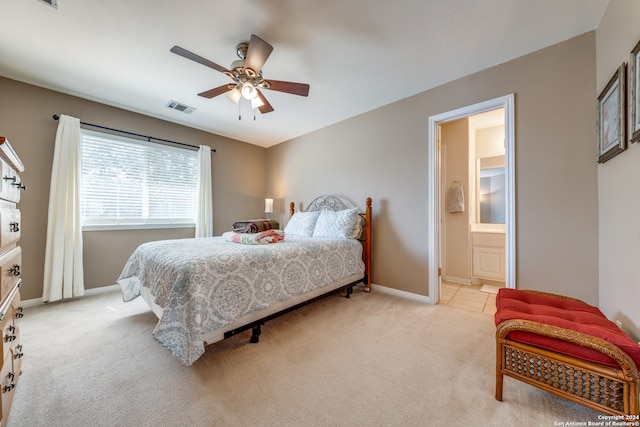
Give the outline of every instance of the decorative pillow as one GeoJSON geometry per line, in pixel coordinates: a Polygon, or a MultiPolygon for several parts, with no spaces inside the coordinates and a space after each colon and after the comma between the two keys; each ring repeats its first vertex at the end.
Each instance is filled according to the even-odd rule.
{"type": "Polygon", "coordinates": [[[322,210],[316,223],[313,233],[313,237],[346,238],[350,238],[358,217],[358,209],[355,208],[337,211],[322,210]]]}
{"type": "Polygon", "coordinates": [[[360,239],[364,230],[365,223],[365,219],[362,216],[358,215],[356,219],[356,221],[350,235],[350,238],[355,239],[360,239]]]}
{"type": "Polygon", "coordinates": [[[320,215],[320,211],[316,211],[314,212],[297,212],[291,217],[284,230],[285,235],[295,235],[307,237],[312,237],[316,223],[320,215]]]}

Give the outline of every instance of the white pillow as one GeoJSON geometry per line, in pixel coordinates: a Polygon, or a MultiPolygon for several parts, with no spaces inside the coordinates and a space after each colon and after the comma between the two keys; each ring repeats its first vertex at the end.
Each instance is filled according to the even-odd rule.
{"type": "Polygon", "coordinates": [[[316,211],[314,212],[297,212],[291,217],[284,230],[285,235],[297,235],[299,236],[312,237],[316,223],[321,211],[316,211]]]}
{"type": "Polygon", "coordinates": [[[356,221],[352,230],[350,234],[350,238],[355,239],[360,239],[364,230],[365,223],[365,219],[362,216],[358,215],[356,219],[356,221]]]}
{"type": "Polygon", "coordinates": [[[358,214],[358,209],[355,208],[337,211],[322,210],[317,221],[313,233],[313,237],[346,238],[351,238],[353,230],[357,220],[358,214]]]}

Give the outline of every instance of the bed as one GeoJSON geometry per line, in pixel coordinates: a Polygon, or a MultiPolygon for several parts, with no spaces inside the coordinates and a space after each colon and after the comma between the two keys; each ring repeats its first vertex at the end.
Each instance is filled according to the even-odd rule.
{"type": "Polygon", "coordinates": [[[258,343],[261,327],[265,322],[339,290],[344,290],[349,298],[355,285],[362,284],[366,293],[371,291],[371,215],[371,198],[366,198],[366,210],[362,213],[334,196],[320,196],[310,203],[306,210],[295,211],[295,203],[290,203],[290,218],[284,230],[284,239],[273,244],[244,244],[232,242],[223,237],[197,238],[155,241],[142,244],[131,254],[117,282],[126,302],[141,296],[159,319],[153,333],[155,339],[186,365],[191,365],[203,354],[206,346],[244,331],[252,329],[251,342],[258,343]]]}

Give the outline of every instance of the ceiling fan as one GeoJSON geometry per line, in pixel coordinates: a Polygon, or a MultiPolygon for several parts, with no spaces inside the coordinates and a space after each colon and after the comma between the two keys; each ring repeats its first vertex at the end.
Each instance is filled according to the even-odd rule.
{"type": "Polygon", "coordinates": [[[230,68],[228,69],[178,46],[171,47],[171,52],[204,65],[229,76],[234,82],[199,93],[198,95],[209,99],[225,93],[234,103],[238,104],[241,98],[251,101],[252,108],[256,108],[263,114],[275,111],[259,89],[267,89],[302,96],[308,96],[309,88],[308,84],[264,79],[261,70],[273,49],[271,45],[256,35],[252,34],[249,42],[242,42],[236,46],[236,53],[240,59],[232,62],[230,68]]]}

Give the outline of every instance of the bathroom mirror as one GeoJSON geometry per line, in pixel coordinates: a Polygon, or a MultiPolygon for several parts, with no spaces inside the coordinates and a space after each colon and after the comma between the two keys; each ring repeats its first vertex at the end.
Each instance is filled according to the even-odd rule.
{"type": "Polygon", "coordinates": [[[496,156],[479,159],[478,175],[477,180],[477,195],[478,199],[477,224],[505,224],[506,210],[506,204],[504,156],[496,156]]]}
{"type": "Polygon", "coordinates": [[[479,223],[492,224],[505,224],[505,168],[496,168],[494,169],[485,169],[480,171],[480,219],[479,223]]]}

